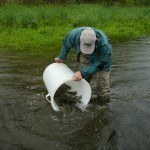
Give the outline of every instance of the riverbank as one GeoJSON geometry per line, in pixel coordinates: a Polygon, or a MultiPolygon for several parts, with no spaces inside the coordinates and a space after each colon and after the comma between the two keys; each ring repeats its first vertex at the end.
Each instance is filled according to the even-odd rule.
{"type": "Polygon", "coordinates": [[[106,7],[98,5],[86,4],[82,4],[80,5],[72,5],[62,6],[50,5],[34,6],[12,5],[5,5],[0,7],[0,47],[9,49],[25,51],[32,50],[32,51],[36,50],[37,53],[41,55],[45,54],[46,55],[50,53],[56,53],[60,51],[61,45],[62,40],[66,33],[76,27],[83,26],[91,26],[100,29],[106,33],[109,37],[112,43],[118,42],[126,40],[130,40],[140,36],[149,35],[150,33],[149,27],[150,25],[150,17],[149,10],[150,12],[150,7],[116,7],[114,6],[110,7],[106,7]]]}

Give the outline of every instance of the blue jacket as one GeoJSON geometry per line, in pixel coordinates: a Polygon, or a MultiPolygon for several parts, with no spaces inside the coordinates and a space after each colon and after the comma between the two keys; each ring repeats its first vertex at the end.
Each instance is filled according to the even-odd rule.
{"type": "Polygon", "coordinates": [[[81,28],[76,28],[72,30],[72,31],[67,34],[63,40],[61,51],[58,57],[59,59],[64,60],[65,60],[68,54],[72,48],[76,48],[75,49],[77,52],[77,56],[79,56],[80,52],[80,36],[82,31],[86,28],[90,28],[94,30],[96,34],[97,39],[95,45],[95,49],[93,53],[91,54],[87,54],[86,57],[89,61],[89,66],[85,67],[81,70],[80,71],[84,79],[85,78],[86,78],[93,75],[97,72],[102,70],[107,71],[109,71],[111,66],[112,59],[111,56],[112,52],[112,48],[109,42],[109,40],[107,36],[101,31],[100,30],[89,27],[79,27],[81,28]]]}

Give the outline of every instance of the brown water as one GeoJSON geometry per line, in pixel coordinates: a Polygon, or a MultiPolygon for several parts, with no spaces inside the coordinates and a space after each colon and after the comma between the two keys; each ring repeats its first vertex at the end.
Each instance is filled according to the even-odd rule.
{"type": "MultiPolygon", "coordinates": [[[[50,104],[46,101],[45,96],[47,92],[42,79],[43,70],[49,65],[49,60],[45,60],[44,58],[38,58],[27,53],[23,54],[20,53],[0,52],[0,150],[105,150],[109,149],[130,150],[148,150],[150,146],[150,96],[150,38],[140,38],[142,39],[121,44],[117,44],[113,46],[113,63],[110,82],[111,86],[111,101],[108,106],[102,107],[99,106],[95,103],[91,103],[86,112],[82,112],[73,105],[64,105],[64,108],[61,112],[57,113],[52,109],[50,104]]],[[[72,59],[66,62],[74,71],[78,68],[78,63],[73,63],[72,59]]],[[[96,88],[96,83],[94,79],[91,84],[94,98],[96,88]]]]}

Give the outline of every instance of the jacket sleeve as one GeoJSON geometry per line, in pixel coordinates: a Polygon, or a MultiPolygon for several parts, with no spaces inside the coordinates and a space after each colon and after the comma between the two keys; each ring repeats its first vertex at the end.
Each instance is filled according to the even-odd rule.
{"type": "Polygon", "coordinates": [[[59,55],[58,56],[59,59],[64,60],[65,60],[67,56],[71,49],[72,48],[74,47],[74,39],[73,34],[72,36],[70,32],[69,34],[67,34],[63,40],[62,45],[62,47],[59,55]]]}
{"type": "Polygon", "coordinates": [[[96,57],[90,56],[90,55],[88,56],[90,61],[91,62],[89,66],[85,67],[81,70],[81,75],[82,73],[83,78],[88,78],[86,77],[92,76],[99,71],[100,71],[105,68],[104,67],[107,63],[109,68],[110,66],[110,62],[109,64],[110,60],[110,56],[111,54],[107,45],[105,43],[101,48],[100,54],[96,57]]]}

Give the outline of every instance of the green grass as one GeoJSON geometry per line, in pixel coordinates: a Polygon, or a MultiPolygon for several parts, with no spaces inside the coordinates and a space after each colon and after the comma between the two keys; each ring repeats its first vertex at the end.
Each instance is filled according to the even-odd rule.
{"type": "Polygon", "coordinates": [[[63,37],[71,30],[76,27],[83,26],[91,26],[99,29],[105,32],[110,38],[111,42],[121,41],[125,40],[129,40],[137,37],[150,34],[150,7],[116,7],[114,6],[110,7],[106,7],[98,5],[86,4],[80,5],[74,5],[60,6],[52,5],[34,6],[12,5],[5,5],[0,7],[0,47],[15,50],[22,50],[20,51],[29,50],[36,50],[37,53],[42,54],[47,54],[53,52],[59,53],[63,37]]]}

